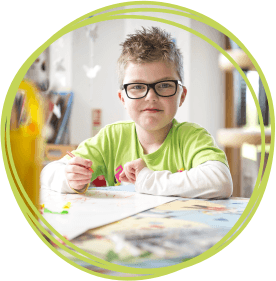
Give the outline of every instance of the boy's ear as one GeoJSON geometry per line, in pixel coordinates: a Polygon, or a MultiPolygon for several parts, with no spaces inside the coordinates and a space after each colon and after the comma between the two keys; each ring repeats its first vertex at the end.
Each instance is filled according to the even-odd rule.
{"type": "Polygon", "coordinates": [[[125,102],[124,97],[122,93],[122,90],[118,90],[118,96],[124,107],[125,107],[125,102]]]}
{"type": "Polygon", "coordinates": [[[181,107],[185,99],[187,94],[187,90],[185,86],[183,86],[183,90],[181,94],[179,107],[181,107]]]}

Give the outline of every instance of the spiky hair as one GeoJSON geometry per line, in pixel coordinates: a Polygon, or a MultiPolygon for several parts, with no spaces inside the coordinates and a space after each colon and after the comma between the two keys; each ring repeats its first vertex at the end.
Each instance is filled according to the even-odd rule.
{"type": "Polygon", "coordinates": [[[183,58],[181,53],[174,42],[170,34],[164,30],[157,27],[151,27],[147,29],[142,26],[142,30],[136,30],[134,34],[127,35],[127,39],[119,46],[122,46],[122,51],[117,63],[117,70],[119,78],[119,83],[121,87],[123,82],[125,69],[128,62],[131,62],[139,64],[159,61],[163,61],[167,63],[174,65],[177,72],[182,83],[184,78],[183,67],[183,58]]]}

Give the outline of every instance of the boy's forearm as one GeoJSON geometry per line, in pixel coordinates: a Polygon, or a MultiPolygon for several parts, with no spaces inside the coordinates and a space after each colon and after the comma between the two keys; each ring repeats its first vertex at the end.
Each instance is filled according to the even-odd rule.
{"type": "Polygon", "coordinates": [[[60,159],[61,160],[51,162],[51,163],[44,167],[41,173],[40,178],[40,185],[42,188],[46,188],[52,190],[62,193],[84,193],[87,189],[89,184],[85,186],[82,190],[77,191],[71,188],[69,185],[65,175],[65,167],[68,160],[64,158],[60,159]]]}
{"type": "Polygon", "coordinates": [[[170,196],[177,196],[189,198],[202,198],[206,199],[217,198],[227,198],[231,196],[233,188],[232,178],[229,170],[226,165],[218,161],[209,161],[190,170],[172,174],[170,171],[152,171],[145,167],[139,174],[136,180],[135,189],[139,192],[148,194],[170,196]]]}

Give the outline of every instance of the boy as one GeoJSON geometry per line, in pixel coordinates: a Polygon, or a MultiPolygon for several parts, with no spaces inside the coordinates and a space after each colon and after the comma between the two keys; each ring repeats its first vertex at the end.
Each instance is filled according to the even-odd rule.
{"type": "Polygon", "coordinates": [[[118,62],[119,82],[121,86],[118,92],[118,96],[133,121],[118,122],[105,127],[94,137],[82,142],[73,153],[76,157],[71,159],[67,156],[46,166],[41,173],[41,186],[61,192],[72,193],[84,193],[88,188],[90,182],[100,175],[104,175],[108,185],[113,186],[126,182],[134,184],[137,192],[155,195],[180,196],[191,198],[226,198],[232,195],[232,181],[227,162],[224,152],[217,148],[211,136],[206,130],[195,124],[185,122],[179,124],[174,118],[178,108],[182,106],[188,90],[183,86],[183,61],[182,56],[168,33],[158,28],[153,27],[149,29],[144,28],[129,36],[122,45],[123,49],[118,62]],[[88,170],[92,166],[94,173],[88,170]]]}

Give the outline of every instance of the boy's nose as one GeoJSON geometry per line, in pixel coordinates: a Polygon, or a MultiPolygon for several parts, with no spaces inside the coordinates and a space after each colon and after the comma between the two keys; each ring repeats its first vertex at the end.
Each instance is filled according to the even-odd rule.
{"type": "Polygon", "coordinates": [[[146,97],[146,100],[157,100],[158,98],[158,96],[155,92],[153,88],[150,88],[148,93],[146,97]]]}

